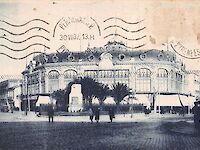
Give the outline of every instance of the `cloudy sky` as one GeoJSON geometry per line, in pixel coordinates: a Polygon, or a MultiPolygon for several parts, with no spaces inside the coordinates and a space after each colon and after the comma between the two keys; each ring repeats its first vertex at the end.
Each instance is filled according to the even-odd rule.
{"type": "MultiPolygon", "coordinates": [[[[109,41],[121,41],[129,47],[136,47],[140,46],[142,47],[137,49],[147,49],[154,48],[167,50],[167,46],[162,45],[173,40],[181,43],[186,48],[192,50],[200,48],[200,2],[197,0],[161,0],[126,0],[122,2],[119,0],[105,0],[78,0],[56,1],[45,0],[38,2],[31,1],[27,2],[22,0],[6,1],[0,0],[0,63],[1,71],[0,75],[17,75],[21,73],[25,67],[26,62],[29,62],[33,55],[30,55],[27,59],[16,60],[12,58],[21,58],[33,52],[44,52],[49,53],[54,52],[64,45],[68,49],[72,51],[83,51],[89,47],[102,47],[109,41]],[[113,36],[113,34],[117,34],[119,36],[113,36]],[[141,39],[139,40],[132,40],[134,39],[141,39]]],[[[186,64],[187,62],[188,69],[198,69],[200,66],[198,59],[193,60],[180,57],[186,64]]]]}

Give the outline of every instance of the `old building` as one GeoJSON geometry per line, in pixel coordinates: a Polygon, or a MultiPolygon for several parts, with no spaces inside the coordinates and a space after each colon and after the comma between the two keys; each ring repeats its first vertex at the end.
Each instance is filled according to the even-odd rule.
{"type": "Polygon", "coordinates": [[[78,52],[73,52],[66,50],[61,52],[49,54],[42,54],[34,57],[33,59],[23,72],[23,95],[28,95],[28,99],[30,102],[30,107],[34,107],[38,94],[49,94],[56,90],[65,88],[69,82],[78,77],[87,76],[91,77],[102,83],[110,85],[117,83],[123,83],[127,84],[138,98],[148,99],[150,105],[157,104],[154,106],[181,106],[181,99],[186,99],[182,102],[186,106],[192,105],[195,98],[199,93],[194,92],[199,90],[199,85],[195,91],[190,90],[188,73],[185,69],[185,64],[177,60],[174,52],[153,49],[143,50],[136,50],[128,49],[124,44],[116,42],[110,42],[103,47],[97,48],[88,48],[87,50],[78,52]],[[163,100],[155,102],[156,96],[158,100],[160,95],[163,100]],[[190,100],[185,97],[191,97],[190,100]],[[189,100],[185,104],[185,100],[189,100]]]}
{"type": "Polygon", "coordinates": [[[0,83],[0,106],[3,112],[3,108],[7,107],[9,111],[10,110],[15,108],[17,109],[21,109],[21,90],[22,86],[21,88],[22,80],[20,79],[8,79],[10,80],[5,80],[1,82],[0,83]]]}

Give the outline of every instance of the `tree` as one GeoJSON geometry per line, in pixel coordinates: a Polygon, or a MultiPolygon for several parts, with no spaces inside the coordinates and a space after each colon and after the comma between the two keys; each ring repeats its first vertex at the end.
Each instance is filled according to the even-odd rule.
{"type": "Polygon", "coordinates": [[[98,88],[97,89],[97,93],[95,93],[96,97],[99,99],[100,103],[101,104],[102,104],[104,100],[105,100],[107,96],[111,95],[111,91],[109,87],[108,86],[108,85],[103,84],[99,84],[98,88]]]}
{"type": "Polygon", "coordinates": [[[84,99],[86,99],[89,103],[89,105],[92,105],[92,99],[97,95],[99,87],[99,83],[97,82],[93,79],[88,77],[85,77],[80,79],[80,83],[82,87],[82,92],[84,99]]]}
{"type": "Polygon", "coordinates": [[[51,94],[52,98],[56,99],[56,103],[58,110],[62,110],[62,111],[66,110],[67,106],[67,98],[66,91],[64,90],[60,90],[62,89],[55,91],[51,94]]]}
{"type": "Polygon", "coordinates": [[[121,83],[118,83],[114,85],[113,84],[112,95],[113,96],[115,101],[117,105],[119,105],[121,101],[122,101],[125,96],[129,95],[130,88],[125,84],[121,83]]]}

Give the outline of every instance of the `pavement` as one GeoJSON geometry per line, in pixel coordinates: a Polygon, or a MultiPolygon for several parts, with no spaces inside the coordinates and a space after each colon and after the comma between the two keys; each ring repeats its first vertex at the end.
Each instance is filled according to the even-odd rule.
{"type": "Polygon", "coordinates": [[[28,112],[27,116],[22,112],[15,112],[13,113],[0,113],[0,150],[36,150],[98,150],[150,150],[199,150],[200,146],[200,134],[194,129],[193,114],[182,116],[175,114],[167,114],[161,115],[152,113],[148,115],[141,113],[134,113],[131,118],[131,114],[121,114],[117,115],[113,123],[108,123],[109,119],[108,115],[100,115],[100,123],[89,123],[89,116],[54,116],[55,123],[48,123],[48,118],[45,116],[37,117],[34,112],[28,112]]]}
{"type": "MultiPolygon", "coordinates": [[[[151,114],[146,115],[143,113],[133,113],[132,116],[129,112],[129,114],[119,114],[115,115],[115,119],[112,121],[117,122],[152,122],[162,120],[169,119],[172,121],[176,121],[177,119],[178,117],[180,122],[182,118],[182,121],[193,122],[192,117],[193,119],[193,114],[188,114],[183,117],[177,114],[163,114],[165,115],[151,113],[151,114]]],[[[39,117],[36,116],[35,112],[28,112],[26,116],[25,113],[21,111],[16,111],[13,113],[8,113],[0,112],[0,122],[33,122],[44,121],[48,121],[48,117],[43,115],[39,117]]],[[[89,117],[90,116],[54,116],[54,121],[57,122],[90,122],[89,117]]],[[[109,122],[109,116],[107,115],[100,115],[100,122],[109,122]]]]}

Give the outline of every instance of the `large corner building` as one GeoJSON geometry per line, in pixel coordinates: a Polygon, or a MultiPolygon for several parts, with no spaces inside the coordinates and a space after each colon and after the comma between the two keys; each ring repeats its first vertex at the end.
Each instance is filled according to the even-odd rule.
{"type": "MultiPolygon", "coordinates": [[[[159,100],[157,105],[162,106],[181,106],[180,100],[182,100],[182,104],[189,107],[193,105],[191,99],[194,100],[199,94],[199,76],[194,74],[187,73],[185,65],[181,62],[177,61],[175,53],[155,49],[143,50],[132,50],[127,48],[124,44],[116,42],[109,42],[105,47],[95,48],[89,48],[85,51],[77,52],[73,52],[66,50],[60,53],[42,54],[34,57],[33,59],[23,72],[23,95],[28,95],[29,104],[31,109],[34,109],[38,94],[49,94],[59,89],[64,89],[74,78],[86,76],[96,79],[98,82],[110,85],[117,83],[125,83],[133,90],[136,96],[148,99],[149,102],[152,106],[152,100],[156,93],[159,100]]],[[[24,100],[26,100],[28,96],[24,96],[24,100]]]]}

